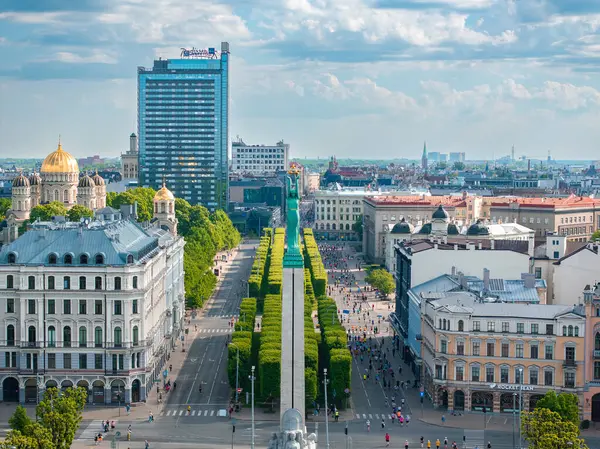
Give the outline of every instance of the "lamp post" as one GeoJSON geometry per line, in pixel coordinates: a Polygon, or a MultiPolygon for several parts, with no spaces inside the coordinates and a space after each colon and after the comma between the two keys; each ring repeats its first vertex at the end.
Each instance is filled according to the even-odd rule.
{"type": "Polygon", "coordinates": [[[519,449],[521,449],[522,445],[521,440],[522,435],[521,434],[521,426],[522,406],[523,408],[522,401],[522,396],[524,380],[524,372],[523,368],[519,368],[518,370],[520,374],[520,380],[519,385],[520,383],[519,394],[519,403],[518,426],[518,433],[519,449]]]}
{"type": "Polygon", "coordinates": [[[325,416],[326,438],[326,449],[330,449],[329,437],[328,416],[328,412],[327,391],[327,386],[328,382],[327,375],[327,368],[324,368],[323,372],[324,374],[324,383],[325,405],[325,416]]]}
{"type": "Polygon", "coordinates": [[[235,399],[236,405],[238,404],[239,400],[239,348],[234,342],[230,342],[229,344],[230,346],[234,346],[236,349],[236,390],[235,399]]]}
{"type": "Polygon", "coordinates": [[[255,430],[254,409],[254,387],[255,375],[254,377],[255,370],[255,366],[251,366],[251,374],[250,378],[251,382],[251,449],[255,449],[255,430]]]}
{"type": "Polygon", "coordinates": [[[516,399],[517,393],[513,393],[513,415],[512,436],[512,445],[513,449],[516,449],[516,436],[515,432],[516,418],[516,399]]]}

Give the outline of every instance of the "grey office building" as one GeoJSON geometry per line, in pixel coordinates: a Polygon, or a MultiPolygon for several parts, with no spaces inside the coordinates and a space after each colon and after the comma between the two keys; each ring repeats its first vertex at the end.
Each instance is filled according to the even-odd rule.
{"type": "Polygon", "coordinates": [[[139,147],[139,173],[141,185],[156,188],[160,187],[164,179],[175,196],[187,200],[192,204],[202,204],[212,211],[216,209],[227,209],[228,199],[228,162],[229,44],[223,41],[220,52],[216,48],[200,49],[183,49],[179,59],[156,59],[152,68],[138,67],[138,125],[139,147]]]}

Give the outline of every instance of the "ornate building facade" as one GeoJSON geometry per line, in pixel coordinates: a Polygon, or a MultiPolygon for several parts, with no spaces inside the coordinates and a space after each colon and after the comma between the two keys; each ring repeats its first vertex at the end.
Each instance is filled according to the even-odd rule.
{"type": "Polygon", "coordinates": [[[100,209],[106,206],[106,188],[105,181],[97,173],[93,176],[85,175],[80,178],[79,166],[75,158],[69,153],[63,150],[59,142],[57,150],[48,155],[43,162],[39,174],[35,172],[28,177],[21,174],[13,180],[12,201],[12,207],[7,216],[13,215],[16,221],[23,221],[28,219],[32,208],[41,204],[47,204],[54,201],[63,203],[68,209],[78,204],[94,210],[100,209]]]}

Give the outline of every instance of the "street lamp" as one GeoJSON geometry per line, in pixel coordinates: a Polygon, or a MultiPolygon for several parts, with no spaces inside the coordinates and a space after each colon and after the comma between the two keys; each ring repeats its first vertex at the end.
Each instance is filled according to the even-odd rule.
{"type": "Polygon", "coordinates": [[[239,348],[234,342],[230,342],[229,344],[230,346],[234,346],[236,349],[236,396],[235,394],[236,402],[236,407],[239,401],[239,348]]]}
{"type": "Polygon", "coordinates": [[[250,378],[251,382],[251,449],[255,449],[255,430],[254,409],[254,383],[255,379],[256,379],[254,375],[255,371],[255,366],[251,366],[251,374],[250,378]]]}
{"type": "Polygon", "coordinates": [[[330,449],[329,437],[328,416],[327,390],[328,379],[327,378],[327,368],[324,368],[323,372],[324,374],[324,381],[325,405],[325,413],[326,435],[326,449],[330,449]]]}
{"type": "Polygon", "coordinates": [[[523,408],[522,400],[522,396],[524,380],[524,372],[523,368],[518,368],[520,375],[519,401],[518,430],[519,440],[519,449],[523,448],[522,447],[522,440],[521,442],[522,435],[521,426],[522,406],[523,408]]]}

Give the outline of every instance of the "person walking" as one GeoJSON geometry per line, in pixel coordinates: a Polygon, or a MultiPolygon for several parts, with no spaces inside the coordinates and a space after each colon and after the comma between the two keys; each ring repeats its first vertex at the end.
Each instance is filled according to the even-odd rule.
{"type": "Polygon", "coordinates": [[[425,447],[424,446],[424,438],[422,435],[420,438],[421,448],[425,447]]]}
{"type": "Polygon", "coordinates": [[[383,418],[381,421],[381,428],[384,429],[385,427],[385,421],[383,418]]]}
{"type": "Polygon", "coordinates": [[[405,440],[405,444],[404,445],[405,449],[409,449],[409,445],[408,440],[405,440]]]}
{"type": "Polygon", "coordinates": [[[389,447],[390,443],[390,437],[389,433],[386,432],[385,436],[386,446],[387,447],[389,447]]]}
{"type": "Polygon", "coordinates": [[[436,440],[436,449],[439,449],[441,444],[439,438],[436,440]]]}
{"type": "Polygon", "coordinates": [[[431,442],[429,439],[427,442],[427,449],[431,449],[431,442]]]}

